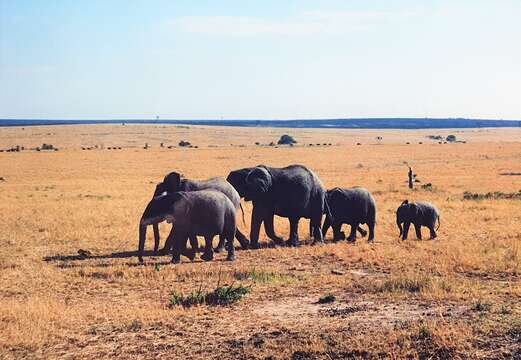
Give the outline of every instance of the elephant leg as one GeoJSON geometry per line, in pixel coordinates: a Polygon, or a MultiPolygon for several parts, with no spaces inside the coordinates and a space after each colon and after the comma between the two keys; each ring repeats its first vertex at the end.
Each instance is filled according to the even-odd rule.
{"type": "Polygon", "coordinates": [[[290,234],[288,242],[288,246],[292,246],[296,247],[299,246],[298,233],[298,228],[299,218],[291,218],[289,219],[290,225],[290,234]]]}
{"type": "Polygon", "coordinates": [[[320,229],[320,225],[322,216],[321,215],[309,220],[313,229],[313,235],[314,241],[313,239],[313,244],[318,243],[323,244],[324,242],[321,230],[320,229]]]}
{"type": "Polygon", "coordinates": [[[231,261],[235,260],[235,251],[233,243],[233,241],[234,239],[232,235],[231,237],[227,237],[226,247],[228,252],[227,257],[227,261],[231,261]]]}
{"type": "Polygon", "coordinates": [[[369,234],[368,241],[370,242],[374,241],[374,234],[375,222],[372,221],[368,223],[369,230],[369,234]]]}
{"type": "Polygon", "coordinates": [[[430,239],[435,239],[437,236],[434,225],[430,225],[432,226],[429,226],[430,234],[430,239]]]}
{"type": "Polygon", "coordinates": [[[175,233],[173,225],[172,227],[166,241],[164,246],[159,252],[160,255],[164,255],[169,254],[174,245],[175,240],[174,242],[175,233]]]}
{"type": "Polygon", "coordinates": [[[414,223],[415,230],[417,239],[421,240],[422,238],[421,229],[421,225],[419,224],[414,223]]]}
{"type": "Polygon", "coordinates": [[[154,254],[157,254],[158,252],[160,240],[159,227],[158,223],[154,223],[153,225],[154,243],[154,254]]]}
{"type": "Polygon", "coordinates": [[[347,241],[351,242],[355,242],[356,240],[356,232],[359,225],[359,223],[351,223],[351,229],[349,237],[348,236],[347,241]]]}
{"type": "Polygon", "coordinates": [[[266,233],[266,234],[275,244],[280,245],[284,245],[284,240],[276,235],[274,229],[274,214],[272,213],[264,217],[264,226],[266,233]]]}
{"type": "Polygon", "coordinates": [[[367,231],[362,228],[363,227],[358,226],[357,229],[358,232],[360,233],[361,237],[365,237],[367,235],[367,231]]]}
{"type": "Polygon", "coordinates": [[[245,236],[237,227],[235,236],[241,245],[242,248],[244,249],[248,249],[250,244],[250,242],[246,236],[245,236]]]}
{"type": "Polygon", "coordinates": [[[250,244],[250,248],[254,249],[258,249],[259,247],[258,239],[259,239],[260,226],[261,226],[263,219],[261,216],[259,209],[255,206],[253,208],[251,221],[250,238],[251,243],[250,244]]]}
{"type": "Polygon", "coordinates": [[[403,228],[402,239],[402,240],[406,240],[407,238],[410,225],[410,222],[404,222],[403,228]]]}
{"type": "Polygon", "coordinates": [[[342,225],[342,223],[335,223],[332,225],[334,236],[333,240],[336,242],[338,241],[345,240],[345,233],[341,231],[342,225]]]}
{"type": "Polygon", "coordinates": [[[204,261],[211,261],[213,258],[213,248],[212,244],[213,240],[213,236],[207,236],[209,235],[205,236],[205,251],[201,257],[204,261]]]}
{"type": "Polygon", "coordinates": [[[198,248],[198,243],[197,236],[192,234],[188,237],[190,241],[191,247],[189,250],[186,246],[186,239],[179,244],[179,249],[180,254],[188,258],[192,261],[195,259],[195,256],[199,249],[198,248]]]}
{"type": "Polygon", "coordinates": [[[331,225],[330,221],[329,220],[328,216],[326,216],[324,223],[322,227],[322,233],[323,239],[326,235],[328,230],[331,225]]]}
{"type": "Polygon", "coordinates": [[[214,251],[217,253],[220,253],[225,251],[225,238],[221,233],[219,236],[219,243],[217,247],[214,251]]]}
{"type": "Polygon", "coordinates": [[[188,238],[189,237],[183,234],[177,233],[172,229],[171,234],[172,236],[173,254],[171,262],[175,264],[180,263],[180,257],[183,252],[184,252],[183,248],[186,248],[186,242],[188,238]]]}

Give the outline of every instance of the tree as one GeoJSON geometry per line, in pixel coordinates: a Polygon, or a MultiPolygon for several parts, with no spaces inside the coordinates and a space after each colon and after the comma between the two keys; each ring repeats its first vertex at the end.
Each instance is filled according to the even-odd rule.
{"type": "Polygon", "coordinates": [[[446,137],[446,141],[451,142],[455,142],[456,140],[456,136],[454,135],[449,135],[446,137]]]}
{"type": "Polygon", "coordinates": [[[282,135],[278,141],[278,143],[276,144],[283,145],[288,145],[297,143],[297,142],[292,136],[288,135],[284,134],[286,135],[282,135]]]}

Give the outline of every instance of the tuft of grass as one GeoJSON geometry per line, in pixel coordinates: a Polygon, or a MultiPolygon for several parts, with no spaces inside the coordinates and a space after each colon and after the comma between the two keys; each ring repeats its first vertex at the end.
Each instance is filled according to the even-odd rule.
{"type": "Polygon", "coordinates": [[[200,288],[196,291],[186,296],[182,294],[174,293],[171,294],[170,302],[170,306],[178,306],[189,307],[197,305],[204,305],[202,304],[217,306],[215,305],[226,306],[236,302],[252,291],[250,287],[246,287],[242,285],[234,286],[233,284],[228,286],[219,286],[211,292],[204,291],[200,288]]]}
{"type": "Polygon", "coordinates": [[[433,183],[427,183],[422,185],[421,184],[421,188],[428,191],[434,191],[435,189],[435,187],[431,184],[433,183]]]}
{"type": "Polygon", "coordinates": [[[424,275],[416,274],[405,274],[403,275],[394,277],[388,280],[384,281],[381,285],[377,287],[377,291],[382,292],[394,292],[417,293],[432,289],[433,285],[432,279],[424,275]]]}
{"type": "Polygon", "coordinates": [[[250,270],[240,271],[236,271],[233,275],[234,278],[239,281],[244,280],[249,280],[255,283],[264,284],[283,282],[290,282],[291,278],[288,276],[282,274],[269,271],[258,270],[254,268],[250,270]]]}
{"type": "Polygon", "coordinates": [[[479,312],[487,312],[491,310],[492,306],[490,303],[485,302],[481,299],[477,299],[479,300],[470,308],[474,311],[479,312]]]}
{"type": "Polygon", "coordinates": [[[474,193],[466,191],[464,192],[463,197],[464,200],[478,200],[491,199],[495,200],[502,199],[517,199],[521,200],[521,190],[517,191],[519,192],[506,193],[497,191],[496,192],[480,193],[474,193]]]}

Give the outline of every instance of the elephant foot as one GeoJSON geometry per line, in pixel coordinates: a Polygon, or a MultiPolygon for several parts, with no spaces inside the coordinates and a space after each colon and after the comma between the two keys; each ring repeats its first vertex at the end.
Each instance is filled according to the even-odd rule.
{"type": "Polygon", "coordinates": [[[226,250],[224,244],[223,246],[219,246],[216,248],[214,250],[215,253],[221,253],[225,251],[226,250]]]}
{"type": "Polygon", "coordinates": [[[285,243],[283,239],[279,237],[276,237],[272,238],[273,243],[276,245],[280,246],[284,246],[285,244],[285,243]]]}
{"type": "Polygon", "coordinates": [[[374,237],[370,237],[369,239],[368,237],[368,242],[370,243],[374,243],[374,237]]]}
{"type": "Polygon", "coordinates": [[[322,245],[326,244],[324,242],[324,240],[314,240],[311,245],[322,245]]]}
{"type": "Polygon", "coordinates": [[[181,254],[177,254],[173,255],[171,262],[174,264],[179,264],[181,262],[180,255],[181,254]]]}
{"type": "Polygon", "coordinates": [[[261,246],[260,245],[258,242],[254,242],[256,243],[251,243],[249,247],[251,249],[260,249],[261,246]]]}
{"type": "Polygon", "coordinates": [[[166,248],[163,248],[157,252],[159,255],[168,255],[170,251],[170,249],[165,247],[166,248]]]}
{"type": "Polygon", "coordinates": [[[228,254],[227,258],[225,259],[228,261],[232,261],[236,260],[236,258],[234,254],[228,254]]]}
{"type": "Polygon", "coordinates": [[[286,246],[289,247],[298,247],[300,246],[300,242],[299,244],[298,240],[289,240],[286,242],[286,246]]]}
{"type": "Polygon", "coordinates": [[[348,237],[347,240],[347,242],[351,243],[355,243],[356,241],[356,237],[348,237]]]}
{"type": "Polygon", "coordinates": [[[364,237],[367,235],[367,231],[359,227],[358,230],[361,236],[364,237]]]}
{"type": "Polygon", "coordinates": [[[205,261],[209,261],[213,260],[213,251],[209,251],[205,252],[202,256],[201,254],[201,259],[203,259],[205,261]]]}
{"type": "Polygon", "coordinates": [[[248,239],[244,238],[242,238],[238,239],[238,240],[241,246],[241,248],[245,250],[249,248],[250,246],[250,241],[248,239]]]}
{"type": "Polygon", "coordinates": [[[182,254],[183,255],[189,259],[191,260],[189,261],[194,261],[196,253],[197,252],[193,249],[189,250],[187,249],[183,251],[182,254]]]}
{"type": "Polygon", "coordinates": [[[144,262],[142,257],[138,257],[138,259],[139,263],[143,264],[144,262]]]}

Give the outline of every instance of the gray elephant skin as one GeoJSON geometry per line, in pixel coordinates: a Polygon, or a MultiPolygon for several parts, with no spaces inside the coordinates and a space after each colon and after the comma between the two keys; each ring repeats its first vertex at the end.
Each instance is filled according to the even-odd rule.
{"type": "Polygon", "coordinates": [[[374,231],[376,219],[376,207],[375,200],[367,189],[361,187],[343,188],[337,187],[327,191],[326,195],[328,204],[331,210],[332,216],[334,220],[332,224],[327,216],[322,229],[323,236],[325,236],[329,227],[332,226],[334,234],[334,241],[343,240],[345,236],[341,229],[342,224],[349,224],[351,228],[350,234],[347,240],[353,242],[356,240],[356,231],[358,230],[363,237],[367,233],[358,226],[361,224],[367,224],[369,231],[368,241],[374,241],[374,231]]]}
{"type": "MultiPolygon", "coordinates": [[[[165,176],[164,180],[155,187],[154,197],[167,193],[172,193],[180,191],[189,192],[203,190],[215,190],[221,192],[229,198],[237,210],[240,208],[244,217],[244,212],[240,201],[241,199],[235,188],[223,178],[217,177],[199,181],[182,178],[180,174],[176,172],[172,172],[165,176]]],[[[154,253],[158,251],[160,240],[158,224],[153,224],[154,238],[154,253]]],[[[249,240],[237,228],[236,237],[243,248],[248,248],[249,244],[249,240]]],[[[172,247],[173,227],[161,253],[168,253],[172,247]]],[[[221,236],[216,252],[224,251],[224,240],[221,236]]],[[[192,247],[197,250],[197,238],[191,238],[190,240],[192,247]]]]}
{"type": "MultiPolygon", "coordinates": [[[[213,256],[212,242],[214,235],[220,235],[225,239],[228,252],[228,260],[235,260],[233,241],[236,230],[236,210],[234,205],[227,196],[220,192],[213,190],[200,190],[202,191],[181,192],[169,193],[155,197],[149,202],[140,220],[139,231],[138,260],[143,263],[143,252],[147,226],[165,221],[173,224],[173,235],[174,255],[171,262],[179,262],[180,256],[187,239],[191,237],[204,236],[205,240],[205,253],[200,257],[204,260],[211,260],[213,256]]],[[[189,255],[190,259],[194,257],[189,255]]]]}
{"type": "Polygon", "coordinates": [[[311,219],[311,228],[315,242],[323,242],[322,234],[320,229],[323,213],[330,214],[325,195],[325,190],[320,180],[312,171],[301,165],[292,165],[282,168],[277,168],[260,165],[252,168],[244,168],[230,172],[227,179],[244,199],[253,203],[250,234],[250,248],[259,248],[258,242],[260,227],[263,222],[267,236],[277,244],[281,245],[285,242],[275,234],[273,224],[274,215],[288,218],[290,223],[290,232],[288,246],[298,246],[298,223],[301,217],[311,219]]]}
{"type": "Polygon", "coordinates": [[[398,208],[396,212],[396,222],[403,240],[407,239],[409,228],[411,223],[414,225],[417,238],[422,240],[421,230],[421,226],[424,226],[428,228],[430,232],[430,238],[434,240],[437,236],[436,232],[439,228],[440,224],[440,215],[438,209],[433,204],[426,202],[413,202],[409,203],[406,199],[398,208]],[[435,231],[436,222],[438,222],[438,226],[435,231]]]}

